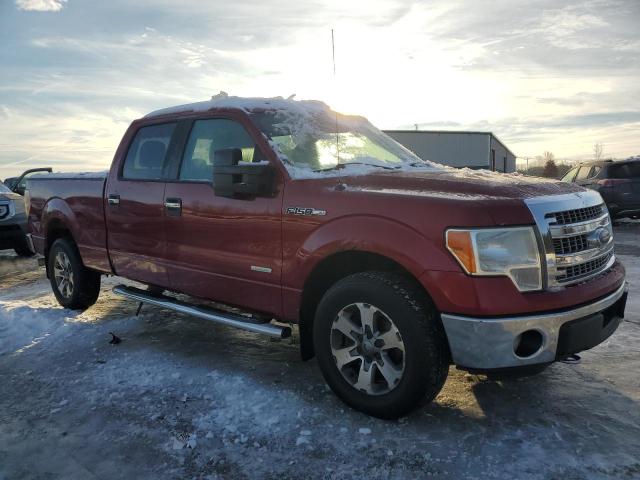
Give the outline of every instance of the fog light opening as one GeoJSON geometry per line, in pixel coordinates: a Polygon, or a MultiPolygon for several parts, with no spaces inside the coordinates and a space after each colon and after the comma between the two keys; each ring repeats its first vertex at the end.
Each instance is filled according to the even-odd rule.
{"type": "Polygon", "coordinates": [[[515,355],[521,358],[527,358],[532,356],[539,352],[543,344],[544,338],[541,332],[537,330],[527,330],[519,335],[514,342],[514,351],[515,355]]]}

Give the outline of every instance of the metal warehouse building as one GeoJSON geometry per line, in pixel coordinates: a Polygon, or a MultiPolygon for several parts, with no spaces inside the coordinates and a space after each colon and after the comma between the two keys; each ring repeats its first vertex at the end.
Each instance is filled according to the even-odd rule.
{"type": "Polygon", "coordinates": [[[508,173],[516,171],[516,156],[491,132],[402,130],[385,130],[384,132],[416,154],[422,159],[436,162],[455,167],[467,167],[477,169],[486,169],[508,173]]]}

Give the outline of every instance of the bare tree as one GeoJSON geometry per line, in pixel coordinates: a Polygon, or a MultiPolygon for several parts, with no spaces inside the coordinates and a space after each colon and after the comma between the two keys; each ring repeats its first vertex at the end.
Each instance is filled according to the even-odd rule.
{"type": "Polygon", "coordinates": [[[599,143],[595,143],[593,148],[594,154],[594,159],[598,161],[602,159],[604,148],[603,144],[599,143]]]}
{"type": "Polygon", "coordinates": [[[543,155],[544,162],[544,168],[542,174],[543,177],[552,178],[558,178],[559,174],[558,168],[555,162],[555,157],[553,153],[549,151],[545,151],[543,155]]]}

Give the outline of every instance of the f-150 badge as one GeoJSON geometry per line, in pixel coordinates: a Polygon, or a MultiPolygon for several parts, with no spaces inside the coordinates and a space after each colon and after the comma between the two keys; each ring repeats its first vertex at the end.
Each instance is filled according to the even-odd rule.
{"type": "Polygon", "coordinates": [[[292,215],[307,216],[311,215],[320,216],[325,216],[327,212],[324,210],[319,210],[314,208],[296,207],[286,207],[286,213],[292,215]]]}

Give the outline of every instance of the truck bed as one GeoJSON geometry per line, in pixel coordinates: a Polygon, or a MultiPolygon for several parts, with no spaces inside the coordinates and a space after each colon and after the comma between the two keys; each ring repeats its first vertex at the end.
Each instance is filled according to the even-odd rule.
{"type": "Polygon", "coordinates": [[[104,189],[108,172],[91,172],[89,173],[60,173],[31,177],[27,184],[28,196],[26,201],[30,203],[28,222],[36,252],[43,255],[48,247],[45,243],[46,234],[43,225],[50,229],[66,225],[70,230],[78,246],[82,258],[86,266],[110,274],[111,269],[107,251],[107,242],[104,209],[104,189]]]}

